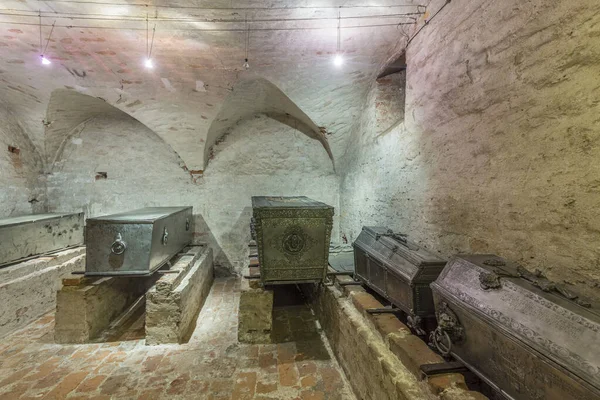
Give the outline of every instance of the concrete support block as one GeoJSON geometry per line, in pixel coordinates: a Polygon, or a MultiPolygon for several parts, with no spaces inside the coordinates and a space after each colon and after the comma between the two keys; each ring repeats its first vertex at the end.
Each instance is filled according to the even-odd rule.
{"type": "Polygon", "coordinates": [[[49,256],[40,257],[19,263],[0,269],[0,316],[0,338],[25,326],[49,311],[54,310],[56,303],[56,291],[61,288],[61,279],[67,276],[76,270],[83,270],[85,262],[85,247],[79,247],[71,249],[64,250],[49,256]]]}
{"type": "MultiPolygon", "coordinates": [[[[259,280],[254,280],[242,279],[239,311],[238,340],[243,343],[271,343],[271,337],[273,322],[273,290],[263,288],[258,285],[259,280]]],[[[247,270],[246,275],[250,273],[247,270]]]]}
{"type": "Polygon", "coordinates": [[[214,277],[213,254],[211,249],[205,246],[191,246],[181,258],[170,268],[169,273],[164,274],[147,293],[146,300],[146,345],[153,345],[168,343],[182,343],[188,340],[196,321],[198,314],[204,303],[212,285],[214,277]]]}
{"type": "Polygon", "coordinates": [[[140,296],[144,295],[149,287],[156,281],[157,277],[122,277],[82,278],[76,275],[63,279],[64,287],[56,293],[55,341],[59,343],[85,343],[95,338],[103,331],[108,328],[109,324],[135,302],[140,296]]]}

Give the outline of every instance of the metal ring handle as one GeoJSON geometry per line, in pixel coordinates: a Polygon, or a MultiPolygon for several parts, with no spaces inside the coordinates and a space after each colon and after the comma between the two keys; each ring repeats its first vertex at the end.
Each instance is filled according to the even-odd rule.
{"type": "Polygon", "coordinates": [[[452,347],[452,341],[448,333],[444,330],[438,327],[431,333],[431,340],[440,353],[444,356],[446,356],[450,354],[452,347]],[[442,339],[445,339],[447,346],[443,341],[442,339]]]}
{"type": "Polygon", "coordinates": [[[186,220],[185,228],[186,226],[186,231],[189,231],[190,227],[190,221],[188,217],[186,220]]]}
{"type": "Polygon", "coordinates": [[[120,255],[124,253],[127,247],[127,246],[126,242],[122,239],[122,236],[119,232],[114,242],[111,245],[111,252],[117,255],[120,255]]]}
{"type": "Polygon", "coordinates": [[[162,241],[163,245],[167,245],[168,241],[168,237],[169,235],[166,227],[165,226],[163,233],[162,241]]]}

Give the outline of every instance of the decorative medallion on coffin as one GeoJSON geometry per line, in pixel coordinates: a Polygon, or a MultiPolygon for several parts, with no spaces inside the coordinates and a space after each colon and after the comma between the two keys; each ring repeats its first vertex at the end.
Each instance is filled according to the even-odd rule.
{"type": "Polygon", "coordinates": [[[432,335],[432,341],[441,351],[445,350],[464,363],[508,398],[519,400],[584,400],[600,398],[600,315],[598,306],[579,297],[563,285],[549,281],[540,272],[532,273],[515,264],[493,255],[468,255],[454,257],[432,285],[439,327],[432,335]],[[457,329],[461,331],[461,335],[453,335],[457,329]],[[440,321],[447,321],[446,326],[440,321]]]}
{"type": "Polygon", "coordinates": [[[258,196],[252,197],[254,226],[256,233],[259,260],[261,267],[261,280],[263,284],[280,284],[302,282],[320,282],[326,277],[329,246],[334,208],[328,205],[305,197],[272,197],[258,196]]]}

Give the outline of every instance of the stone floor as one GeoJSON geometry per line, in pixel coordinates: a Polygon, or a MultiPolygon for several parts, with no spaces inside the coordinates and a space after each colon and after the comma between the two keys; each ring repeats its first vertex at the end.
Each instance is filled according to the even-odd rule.
{"type": "Polygon", "coordinates": [[[216,280],[189,343],[182,345],[145,346],[143,338],[143,315],[134,314],[122,333],[107,335],[107,342],[81,345],[58,345],[53,343],[54,315],[49,314],[3,340],[0,345],[0,399],[270,399],[317,400],[355,399],[343,374],[322,338],[311,310],[289,290],[275,296],[277,305],[274,312],[274,337],[277,344],[261,345],[248,345],[237,343],[237,312],[239,297],[239,280],[232,278],[216,280]]]}

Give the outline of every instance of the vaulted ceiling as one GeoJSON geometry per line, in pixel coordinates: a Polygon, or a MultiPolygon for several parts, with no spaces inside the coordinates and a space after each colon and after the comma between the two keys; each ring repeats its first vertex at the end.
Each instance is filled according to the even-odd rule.
{"type": "Polygon", "coordinates": [[[367,89],[390,56],[399,52],[407,33],[412,31],[414,22],[422,17],[426,8],[411,0],[383,0],[364,2],[349,0],[202,1],[198,0],[159,1],[93,0],[57,0],[53,1],[3,0],[0,5],[0,98],[16,116],[39,151],[51,162],[56,154],[48,154],[47,134],[59,132],[67,136],[75,121],[81,121],[103,111],[103,107],[81,107],[76,96],[63,96],[58,108],[62,113],[49,112],[50,97],[57,90],[68,90],[98,98],[134,117],[154,131],[178,153],[190,170],[204,170],[207,152],[205,147],[215,141],[214,119],[229,113],[221,109],[226,99],[236,98],[236,102],[226,102],[225,107],[243,107],[238,100],[271,102],[269,107],[253,104],[249,109],[267,114],[272,108],[271,89],[254,99],[251,95],[231,96],[235,91],[248,86],[239,83],[244,81],[263,82],[276,93],[283,92],[290,102],[275,113],[284,120],[289,109],[305,118],[310,130],[322,126],[326,134],[313,137],[331,149],[333,160],[343,154],[351,127],[359,115],[367,89]],[[341,27],[340,45],[345,61],[341,67],[334,66],[332,60],[337,48],[338,21],[341,27]],[[149,42],[154,68],[144,67],[149,42]],[[248,34],[249,69],[243,68],[248,34]],[[40,57],[41,51],[52,62],[43,66],[40,57]],[[70,124],[59,118],[73,118],[70,124]]]}

